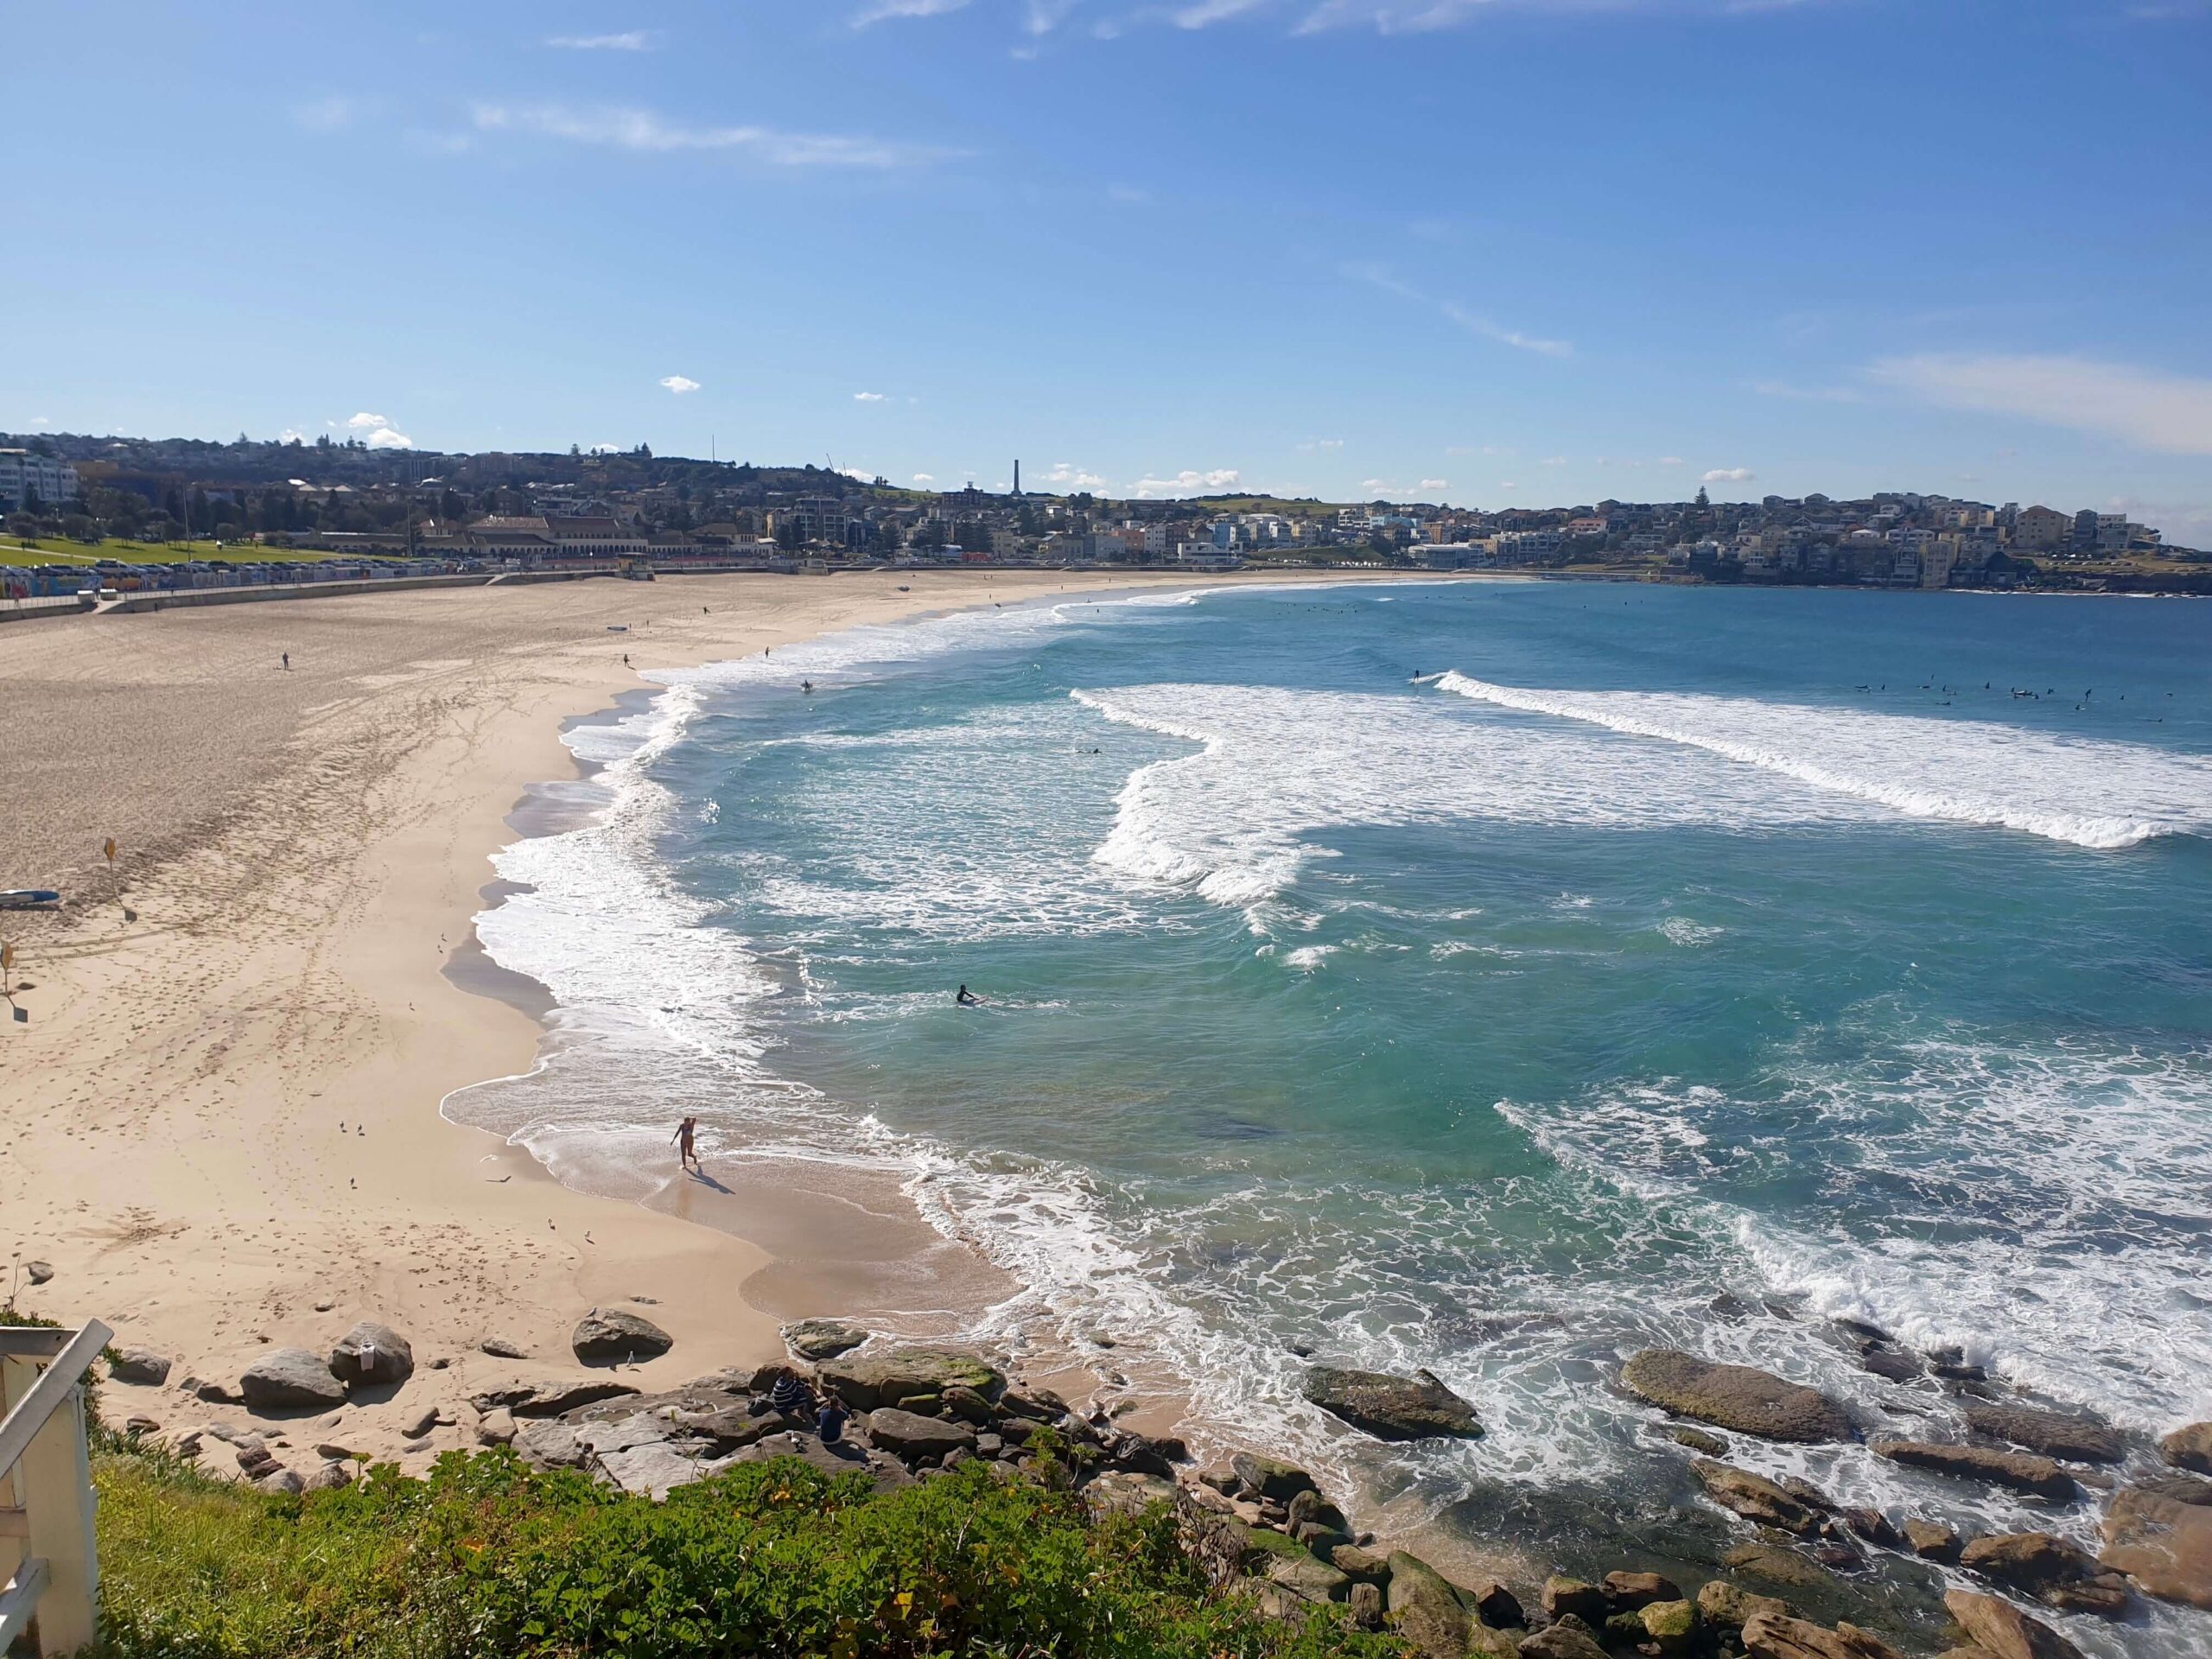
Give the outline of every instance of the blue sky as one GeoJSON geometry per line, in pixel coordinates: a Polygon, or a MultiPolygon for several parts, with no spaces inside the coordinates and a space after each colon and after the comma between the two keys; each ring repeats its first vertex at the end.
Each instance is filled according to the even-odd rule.
{"type": "Polygon", "coordinates": [[[823,460],[906,481],[1003,486],[1019,454],[1027,483],[1161,494],[1229,484],[1351,499],[1380,493],[1485,505],[1685,497],[1904,489],[2134,511],[2180,539],[2212,543],[2212,3],[2178,0],[622,0],[332,6],[0,1],[0,86],[16,139],[10,346],[0,357],[0,428],[225,435],[337,432],[439,449],[620,445],[775,461],[823,460]]]}

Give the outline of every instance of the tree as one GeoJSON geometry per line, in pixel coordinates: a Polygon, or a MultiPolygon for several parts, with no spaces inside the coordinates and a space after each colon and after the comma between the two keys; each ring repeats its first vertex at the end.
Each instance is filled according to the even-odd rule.
{"type": "Polygon", "coordinates": [[[1701,510],[1710,507],[1710,499],[1707,488],[1701,484],[1695,498],[1695,505],[1701,510]]]}

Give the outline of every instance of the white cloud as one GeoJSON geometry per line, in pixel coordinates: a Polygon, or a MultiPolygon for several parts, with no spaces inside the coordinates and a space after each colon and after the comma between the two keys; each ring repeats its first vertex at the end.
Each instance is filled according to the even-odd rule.
{"type": "Polygon", "coordinates": [[[1563,467],[1568,464],[1568,458],[1563,455],[1543,458],[1539,461],[1539,465],[1549,467],[1563,467]]]}
{"type": "Polygon", "coordinates": [[[964,9],[970,0],[874,0],[852,17],[851,27],[855,29],[863,29],[885,21],[929,17],[944,15],[964,9]]]}
{"type": "Polygon", "coordinates": [[[1329,450],[1342,449],[1344,441],[1340,438],[1317,438],[1300,442],[1295,448],[1301,453],[1312,453],[1317,450],[1329,450]]]}
{"type": "Polygon", "coordinates": [[[1750,468],[1738,467],[1707,470],[1700,479],[1701,484],[1709,485],[1719,483],[1743,483],[1754,480],[1755,474],[1750,468]]]}
{"type": "Polygon", "coordinates": [[[362,112],[362,105],[357,99],[341,95],[332,95],[296,104],[292,106],[291,114],[296,124],[310,131],[334,132],[350,126],[362,112]]]}
{"type": "Polygon", "coordinates": [[[35,428],[51,427],[54,423],[52,417],[41,415],[33,418],[30,423],[31,427],[35,428]]]}
{"type": "Polygon", "coordinates": [[[287,427],[279,435],[278,442],[284,443],[297,442],[304,442],[304,435],[297,429],[287,427]]]}
{"type": "Polygon", "coordinates": [[[886,395],[871,391],[857,391],[852,395],[855,401],[866,404],[880,403],[886,401],[886,395]]]}
{"type": "Polygon", "coordinates": [[[1424,479],[1420,480],[1416,487],[1422,492],[1440,492],[1450,488],[1448,480],[1441,479],[1424,479]]]}
{"type": "Polygon", "coordinates": [[[1874,380],[1946,408],[2015,416],[2120,440],[2142,448],[2176,454],[2212,455],[2212,379],[2066,355],[1930,354],[1878,361],[1868,372],[1874,380]]]}
{"type": "Polygon", "coordinates": [[[1663,467],[1678,467],[1687,464],[1682,457],[1674,455],[1662,456],[1657,464],[1663,467]]]}
{"type": "Polygon", "coordinates": [[[679,374],[672,374],[660,379],[658,384],[673,394],[681,396],[701,389],[701,382],[679,374]]]}
{"type": "Polygon", "coordinates": [[[1387,481],[1377,478],[1370,478],[1363,480],[1360,486],[1363,493],[1371,496],[1379,496],[1388,493],[1392,487],[1387,481]]]}
{"type": "Polygon", "coordinates": [[[1573,355],[1572,342],[1536,337],[1504,327],[1453,301],[1438,300],[1395,277],[1385,266],[1357,263],[1343,268],[1343,275],[1403,299],[1430,307],[1459,327],[1485,339],[1539,354],[1562,358],[1573,355]]]}
{"type": "Polygon", "coordinates": [[[368,448],[374,449],[403,449],[414,448],[414,440],[394,429],[386,416],[362,410],[349,417],[344,423],[348,429],[364,435],[364,441],[368,448]]]}
{"type": "Polygon", "coordinates": [[[671,123],[650,111],[602,106],[578,107],[558,105],[511,105],[480,103],[472,109],[473,125],[481,133],[509,132],[614,148],[637,153],[733,152],[748,155],[774,166],[798,168],[834,167],[885,169],[921,166],[957,156],[961,151],[851,135],[794,133],[757,126],[686,126],[671,123]]]}
{"type": "Polygon", "coordinates": [[[346,420],[344,425],[356,431],[390,427],[391,422],[382,415],[364,411],[357,413],[346,420]]]}
{"type": "Polygon", "coordinates": [[[917,473],[912,475],[912,482],[918,486],[930,486],[934,484],[936,480],[934,475],[925,473],[917,473]]]}
{"type": "Polygon", "coordinates": [[[1078,490],[1095,490],[1105,487],[1106,481],[1103,477],[1065,462],[1058,462],[1044,474],[1042,481],[1049,485],[1058,485],[1078,490]]]}
{"type": "Polygon", "coordinates": [[[1497,487],[1502,491],[1511,492],[1517,490],[1518,486],[1516,483],[1512,481],[1502,481],[1497,487]]]}
{"type": "Polygon", "coordinates": [[[640,29],[614,33],[584,35],[559,35],[549,38],[544,44],[550,48],[575,50],[609,50],[637,53],[652,50],[652,31],[640,29]]]}
{"type": "Polygon", "coordinates": [[[875,474],[864,468],[849,467],[836,469],[846,476],[864,483],[873,481],[875,474]]]}
{"type": "Polygon", "coordinates": [[[1170,477],[1145,477],[1130,486],[1130,494],[1141,499],[1190,495],[1204,493],[1215,493],[1233,489],[1241,484],[1241,474],[1237,469],[1184,470],[1170,477]]]}

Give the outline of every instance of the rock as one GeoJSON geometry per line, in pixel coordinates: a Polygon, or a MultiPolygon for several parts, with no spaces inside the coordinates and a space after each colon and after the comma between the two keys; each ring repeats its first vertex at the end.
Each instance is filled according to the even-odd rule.
{"type": "Polygon", "coordinates": [[[998,1414],[990,1402],[974,1389],[959,1384],[946,1387],[941,1397],[943,1405],[959,1417],[979,1428],[987,1427],[996,1422],[998,1414]]]}
{"type": "Polygon", "coordinates": [[[861,1327],[835,1319],[817,1318],[797,1321],[782,1327],[781,1336],[791,1352],[809,1362],[817,1362],[835,1357],[864,1344],[871,1334],[861,1327]]]}
{"type": "Polygon", "coordinates": [[[589,1405],[638,1395],[641,1392],[635,1385],[610,1382],[585,1381],[524,1390],[522,1398],[509,1406],[518,1418],[554,1418],[589,1405]]]}
{"type": "Polygon", "coordinates": [[[512,1446],[518,1433],[518,1423],[510,1411],[501,1408],[483,1415],[475,1427],[475,1437],[479,1444],[486,1446],[512,1446]]]}
{"type": "Polygon", "coordinates": [[[1332,1565],[1351,1579],[1381,1584],[1389,1577],[1389,1567],[1385,1558],[1359,1546],[1347,1543],[1335,1546],[1328,1554],[1332,1565]]]}
{"type": "Polygon", "coordinates": [[[1670,1431],[1670,1439],[1676,1443],[1708,1457],[1717,1459],[1726,1456],[1729,1449],[1728,1443],[1719,1437],[1701,1430],[1679,1426],[1670,1431]]]}
{"type": "Polygon", "coordinates": [[[1471,1404],[1424,1370],[1411,1380],[1382,1374],[1330,1367],[1315,1367],[1307,1370],[1301,1387],[1305,1398],[1352,1426],[1388,1442],[1438,1438],[1479,1438],[1484,1433],[1471,1404]]]}
{"type": "Polygon", "coordinates": [[[1925,1368],[1916,1356],[1892,1350],[1873,1349],[1863,1352],[1859,1357],[1863,1370],[1890,1382],[1902,1383],[1912,1381],[1923,1375],[1925,1368]]]}
{"type": "Polygon", "coordinates": [[[1900,1550],[1906,1548],[1906,1539],[1881,1511],[1864,1507],[1850,1507],[1840,1511],[1843,1522],[1855,1536],[1878,1548],[1900,1550]]]}
{"type": "Polygon", "coordinates": [[[1399,1633],[1423,1659],[1465,1659],[1469,1649],[1470,1616],[1447,1581],[1421,1559],[1404,1552],[1392,1552],[1388,1558],[1389,1575],[1386,1605],[1399,1633]]]}
{"type": "Polygon", "coordinates": [[[239,1390],[246,1404],[259,1408],[326,1408],[345,1403],[345,1389],[321,1357],[299,1348],[278,1349],[256,1361],[240,1377],[239,1390]]]}
{"type": "Polygon", "coordinates": [[[1960,1566],[2031,1593],[2040,1593],[2056,1585],[2093,1579],[2099,1570],[2095,1560],[2068,1541],[2045,1532],[1980,1536],[1964,1546],[1960,1556],[1960,1566]]]}
{"type": "MultiPolygon", "coordinates": [[[[847,1355],[820,1364],[818,1380],[856,1410],[872,1410],[915,1395],[940,1395],[952,1385],[969,1388],[987,1399],[998,1399],[1004,1389],[1004,1378],[997,1370],[972,1353],[931,1348],[910,1348],[869,1355],[847,1355]]],[[[1060,1414],[1048,1412],[1046,1421],[1060,1414]]]]}
{"type": "Polygon", "coordinates": [[[1621,1385],[1636,1396],[1681,1415],[1770,1440],[1805,1444],[1852,1439],[1851,1423],[1840,1406],[1816,1390],[1749,1367],[1711,1363],[1678,1351],[1661,1350],[1643,1351],[1630,1359],[1621,1372],[1621,1385]]]}
{"type": "Polygon", "coordinates": [[[334,1460],[322,1463],[303,1480],[302,1491],[308,1492],[319,1492],[340,1490],[351,1484],[353,1478],[353,1471],[344,1463],[334,1460]]]}
{"type": "Polygon", "coordinates": [[[330,1355],[330,1371],[348,1386],[402,1383],[413,1374],[416,1365],[408,1339],[385,1325],[362,1320],[340,1339],[330,1355]]]}
{"type": "Polygon", "coordinates": [[[2114,1618],[2126,1615],[2133,1603],[2127,1578],[2117,1572],[2105,1572],[2094,1580],[2066,1582],[2050,1587],[2041,1599],[2059,1611],[2114,1618]]]}
{"type": "Polygon", "coordinates": [[[1895,1649],[1874,1636],[1848,1623],[1841,1624],[1833,1630],[1787,1616],[1763,1613],[1747,1621],[1741,1632],[1745,1652],[1753,1659],[1900,1659],[1895,1649]]]}
{"type": "Polygon", "coordinates": [[[427,1436],[437,1427],[438,1414],[435,1407],[426,1405],[415,1409],[400,1421],[400,1433],[404,1439],[418,1440],[427,1436]]]}
{"type": "Polygon", "coordinates": [[[1679,1652],[1689,1647],[1698,1633],[1700,1622],[1696,1606],[1686,1599],[1677,1598],[1645,1603],[1639,1614],[1643,1633],[1658,1644],[1663,1653],[1679,1652]]]}
{"type": "Polygon", "coordinates": [[[530,1465],[541,1470],[582,1467],[587,1457],[573,1427],[557,1421],[534,1421],[520,1424],[516,1447],[530,1465]]]}
{"type": "Polygon", "coordinates": [[[2135,1489],[2181,1503],[2199,1506],[2212,1506],[2212,1481],[2184,1474],[2152,1476],[2139,1482],[2135,1489]]]}
{"type": "Polygon", "coordinates": [[[328,1461],[351,1461],[356,1455],[355,1450],[340,1442],[326,1440],[317,1442],[313,1448],[318,1456],[328,1461]]]}
{"type": "Polygon", "coordinates": [[[480,1351],[490,1357],[513,1359],[529,1358],[529,1350],[521,1344],[509,1338],[493,1336],[484,1338],[479,1344],[480,1351]]]}
{"type": "Polygon", "coordinates": [[[2212,1611],[2212,1508],[2177,1503],[2145,1491],[2128,1490],[2114,1497],[2104,1518],[2102,1565],[2131,1577],[2145,1593],[2212,1611]]]}
{"type": "Polygon", "coordinates": [[[2212,1475],[2212,1421],[2186,1426],[2163,1437],[2158,1443],[2161,1454],[2170,1465],[2205,1475],[2212,1475]]]}
{"type": "Polygon", "coordinates": [[[1681,1601],[1684,1594],[1674,1581],[1660,1574],[1645,1572],[1613,1571],[1607,1573],[1601,1586],[1608,1605],[1618,1611],[1635,1611],[1652,1603],[1681,1601]]]}
{"type": "Polygon", "coordinates": [[[1945,1594],[1944,1606],[1975,1645],[1997,1659],[2085,1659],[2078,1648],[2050,1628],[1999,1599],[1955,1589],[1945,1594]]]}
{"type": "Polygon", "coordinates": [[[277,1467],[267,1473],[255,1478],[252,1483],[257,1489],[266,1492],[295,1495],[302,1493],[306,1486],[303,1478],[296,1471],[288,1468],[277,1467]]]}
{"type": "Polygon", "coordinates": [[[1492,1628],[1477,1618],[1470,1620],[1468,1652],[1471,1659],[1519,1659],[1519,1638],[1508,1631],[1492,1628]]]}
{"type": "Polygon", "coordinates": [[[157,1387],[166,1383],[173,1363],[166,1357],[143,1348],[130,1347],[115,1351],[109,1363],[109,1374],[117,1382],[130,1385],[157,1387]]]}
{"type": "Polygon", "coordinates": [[[977,1440],[974,1430],[965,1425],[919,1415],[893,1408],[881,1408],[868,1414],[865,1422],[868,1442],[907,1461],[930,1457],[941,1458],[957,1447],[973,1452],[977,1440]]]}
{"type": "Polygon", "coordinates": [[[571,1348],[578,1359],[587,1363],[633,1363],[665,1353],[674,1345],[674,1338],[649,1319],[625,1310],[594,1310],[576,1325],[571,1337],[571,1348]]]}
{"type": "Polygon", "coordinates": [[[1715,1502],[1745,1518],[1805,1537],[1819,1531],[1829,1511],[1758,1475],[1726,1465],[1700,1459],[1692,1464],[1692,1471],[1715,1502]]]}
{"type": "Polygon", "coordinates": [[[158,1420],[142,1414],[134,1414],[125,1421],[125,1434],[131,1436],[143,1436],[159,1433],[162,1426],[158,1420]]]}
{"type": "Polygon", "coordinates": [[[795,1457],[827,1474],[836,1475],[855,1472],[868,1474],[879,1493],[914,1484],[914,1478],[895,1458],[847,1442],[836,1447],[826,1447],[811,1433],[782,1431],[746,1448],[712,1467],[718,1469],[729,1465],[772,1461],[779,1458],[795,1457]]]}
{"type": "Polygon", "coordinates": [[[2094,1464],[2120,1463],[2126,1457],[2125,1441],[2115,1431],[2094,1419],[2006,1405],[1974,1404],[1967,1406],[1965,1415],[1969,1430],[1976,1435],[2007,1442],[2049,1458],[2094,1464]]]}
{"type": "Polygon", "coordinates": [[[1835,1582],[1834,1576],[1820,1566],[1791,1551],[1754,1541],[1732,1548],[1723,1557],[1724,1564],[1746,1575],[1790,1586],[1810,1588],[1831,1587],[1835,1582]]]}
{"type": "Polygon", "coordinates": [[[2050,1459],[2026,1453],[2004,1452],[1977,1446],[1885,1440],[1872,1446],[1876,1454],[1893,1462],[1957,1478],[1976,1479],[2056,1502],[2072,1501],[2080,1491],[2072,1476],[2050,1459]]]}
{"type": "Polygon", "coordinates": [[[1903,1529],[1907,1546],[1913,1554],[1922,1559],[1944,1565],[1955,1565],[1958,1562],[1963,1542],[1955,1529],[1943,1523],[1916,1519],[1907,1519],[1903,1529]]]}
{"type": "Polygon", "coordinates": [[[1292,1529],[1311,1522],[1340,1533],[1349,1533],[1348,1522],[1341,1510],[1311,1489],[1294,1494],[1287,1503],[1287,1517],[1292,1529]]]}
{"type": "Polygon", "coordinates": [[[55,1275],[55,1271],[50,1263],[41,1260],[23,1262],[23,1270],[32,1287],[41,1286],[52,1281],[55,1275]]]}
{"type": "Polygon", "coordinates": [[[1789,1616],[1791,1609],[1784,1600],[1745,1591],[1724,1579],[1709,1580],[1700,1590],[1696,1603],[1701,1616],[1709,1625],[1738,1629],[1751,1618],[1763,1613],[1789,1616]]]}
{"type": "Polygon", "coordinates": [[[1605,1659],[1605,1650],[1592,1631],[1578,1619],[1560,1622],[1521,1639],[1517,1652],[1526,1659],[1605,1659]]]}
{"type": "Polygon", "coordinates": [[[1605,1590],[1585,1582],[1558,1574],[1547,1579],[1540,1594],[1541,1605],[1547,1615],[1554,1619],[1573,1615],[1593,1626],[1601,1626],[1611,1611],[1605,1590]]]}
{"type": "Polygon", "coordinates": [[[1374,1581],[1362,1580],[1351,1584],[1347,1598],[1351,1619],[1358,1628],[1370,1631],[1381,1629],[1385,1611],[1385,1604],[1382,1589],[1374,1581]]]}
{"type": "Polygon", "coordinates": [[[597,1455],[597,1468],[621,1491],[659,1500],[673,1489],[695,1483],[709,1472],[711,1466],[683,1453],[667,1441],[650,1441],[597,1455]]]}
{"type": "Polygon", "coordinates": [[[182,1386],[188,1391],[204,1402],[229,1405],[238,1405],[247,1402],[242,1389],[218,1381],[201,1382],[195,1379],[188,1379],[182,1386]]]}
{"type": "Polygon", "coordinates": [[[1464,1592],[1462,1599],[1487,1626],[1500,1630],[1525,1626],[1527,1620],[1523,1608],[1510,1589],[1495,1580],[1482,1580],[1464,1592]]]}
{"type": "Polygon", "coordinates": [[[1334,1601],[1345,1599],[1351,1582],[1348,1575],[1310,1554],[1272,1556],[1266,1568],[1268,1580],[1312,1601],[1334,1601]]]}
{"type": "Polygon", "coordinates": [[[1300,1492],[1318,1490],[1313,1477],[1301,1468],[1287,1462],[1241,1452],[1233,1457],[1230,1464],[1241,1491],[1253,1497],[1287,1503],[1300,1492]]]}

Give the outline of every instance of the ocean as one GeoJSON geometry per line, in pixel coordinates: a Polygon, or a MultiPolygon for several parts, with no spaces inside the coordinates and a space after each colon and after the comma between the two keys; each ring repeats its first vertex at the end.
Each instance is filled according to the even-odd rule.
{"type": "MultiPolygon", "coordinates": [[[[575,814],[499,856],[502,901],[478,918],[486,950],[558,1000],[537,1071],[454,1096],[448,1112],[512,1134],[556,1168],[579,1147],[628,1148],[640,1182],[664,1181],[668,1126],[696,1111],[709,1160],[769,1153],[891,1170],[938,1227],[972,1241],[1024,1287],[974,1322],[979,1339],[1058,1344],[1099,1376],[1179,1390],[1202,1443],[1278,1446],[1356,1485],[1370,1513],[1478,1535],[1510,1524],[1567,1563],[1593,1533],[1681,1530],[1695,1490],[1655,1415],[1611,1388],[1622,1357],[1658,1344],[1767,1366],[1910,1427],[1951,1409],[1932,1382],[1902,1390],[1865,1373],[1831,1321],[1863,1319],[1923,1350],[1953,1346],[2025,1395],[2155,1434],[2212,1413],[2212,613],[2194,603],[1547,582],[1421,582],[1210,588],[968,611],[658,677],[666,689],[569,734],[593,776],[565,796],[575,814]],[[1426,1367],[1477,1403],[1482,1441],[1386,1449],[1332,1423],[1298,1395],[1305,1357],[1399,1373],[1426,1367]]],[[[1835,1497],[1985,1529],[2053,1525],[2089,1541],[2094,1507],[2057,1516],[1842,1449],[1740,1445],[1739,1461],[1813,1478],[1835,1497]]],[[[2146,1624],[2068,1630],[2101,1653],[2205,1651],[2212,1616],[2158,1613],[2146,1624]]]]}

